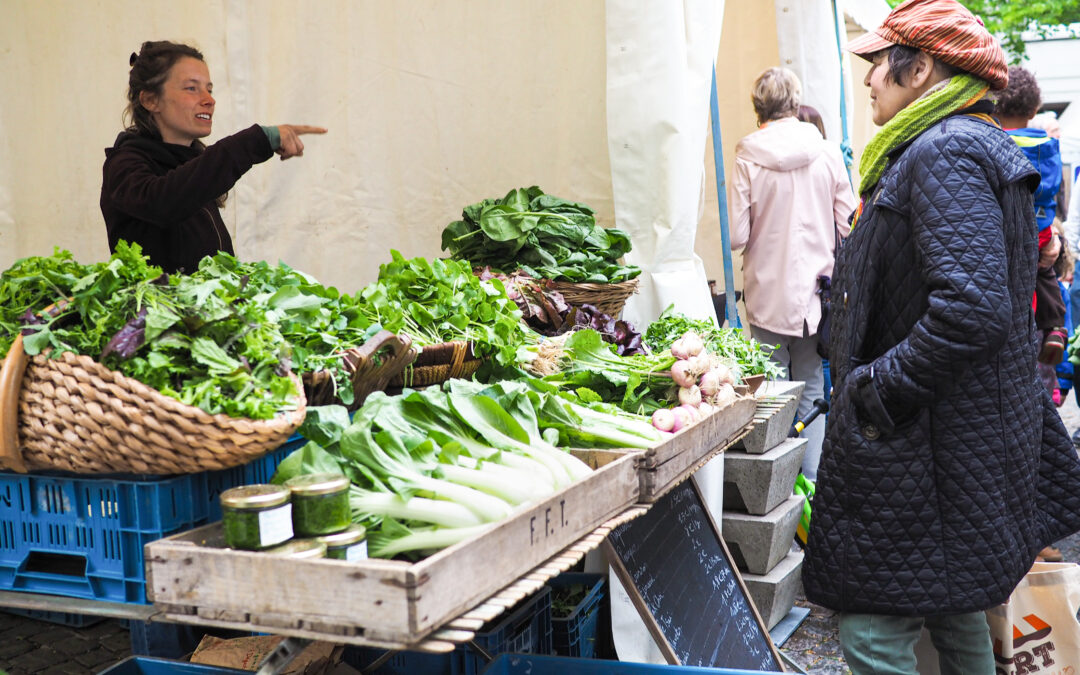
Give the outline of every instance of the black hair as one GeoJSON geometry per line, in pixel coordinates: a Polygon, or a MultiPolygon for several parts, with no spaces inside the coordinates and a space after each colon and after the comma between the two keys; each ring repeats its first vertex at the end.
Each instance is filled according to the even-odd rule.
{"type": "MultiPolygon", "coordinates": [[[[889,79],[903,86],[905,81],[911,76],[916,64],[918,56],[921,50],[904,45],[896,44],[884,51],[888,51],[889,79]]],[[[935,64],[949,77],[966,72],[962,69],[935,58],[935,64]]]]}
{"type": "Polygon", "coordinates": [[[1030,120],[1038,111],[1041,105],[1041,91],[1034,75],[1029,71],[1019,66],[1010,66],[1008,72],[1008,86],[997,94],[995,109],[997,115],[1007,117],[1018,117],[1030,120]]]}

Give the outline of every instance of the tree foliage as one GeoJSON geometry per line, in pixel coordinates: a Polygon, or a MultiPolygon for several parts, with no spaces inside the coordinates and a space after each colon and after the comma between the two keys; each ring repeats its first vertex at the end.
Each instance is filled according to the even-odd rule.
{"type": "MultiPolygon", "coordinates": [[[[1022,3],[1015,0],[959,0],[962,4],[982,20],[989,31],[1000,37],[1005,52],[1013,63],[1019,63],[1026,58],[1026,46],[1023,39],[1025,32],[1031,32],[1042,37],[1071,25],[1070,35],[1080,38],[1080,0],[1028,0],[1022,3]]],[[[888,0],[892,6],[900,5],[901,0],[888,0]]]]}

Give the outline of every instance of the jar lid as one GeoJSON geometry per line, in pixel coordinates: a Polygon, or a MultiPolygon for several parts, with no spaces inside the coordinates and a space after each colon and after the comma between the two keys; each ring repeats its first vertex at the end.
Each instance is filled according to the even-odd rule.
{"type": "Polygon", "coordinates": [[[327,548],[325,544],[315,539],[292,539],[282,544],[272,548],[267,549],[261,553],[296,559],[308,559],[321,558],[325,557],[327,548]]]}
{"type": "Polygon", "coordinates": [[[224,491],[220,496],[220,502],[223,507],[238,509],[249,509],[266,508],[284,504],[289,501],[291,492],[287,487],[269,484],[254,484],[231,488],[224,491]]]}
{"type": "Polygon", "coordinates": [[[363,541],[366,536],[366,530],[363,525],[354,524],[340,532],[320,536],[316,539],[326,544],[327,547],[342,547],[351,545],[363,541]]]}
{"type": "Polygon", "coordinates": [[[349,478],[341,474],[324,473],[298,475],[285,481],[285,485],[294,493],[301,496],[313,496],[336,493],[347,489],[350,483],[349,478]]]}

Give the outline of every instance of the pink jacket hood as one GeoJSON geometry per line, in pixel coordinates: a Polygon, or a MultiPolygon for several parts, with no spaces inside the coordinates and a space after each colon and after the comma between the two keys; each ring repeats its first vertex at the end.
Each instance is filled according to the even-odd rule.
{"type": "Polygon", "coordinates": [[[789,171],[807,166],[813,161],[831,148],[814,125],[802,123],[795,118],[784,118],[769,123],[764,127],[742,139],[737,145],[737,154],[748,161],[774,171],[789,171]]]}

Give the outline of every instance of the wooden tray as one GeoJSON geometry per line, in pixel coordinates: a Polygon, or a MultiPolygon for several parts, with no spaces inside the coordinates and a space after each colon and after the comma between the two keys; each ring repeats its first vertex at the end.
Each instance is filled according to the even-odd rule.
{"type": "Polygon", "coordinates": [[[482,534],[416,563],[373,559],[355,562],[332,560],[291,560],[221,547],[221,523],[216,523],[147,544],[145,551],[148,596],[167,618],[181,622],[232,627],[351,643],[394,647],[411,646],[561,551],[637,502],[640,483],[633,456],[618,452],[582,451],[575,453],[599,469],[593,474],[503,521],[482,534]]]}
{"type": "Polygon", "coordinates": [[[744,393],[731,404],[711,414],[701,421],[672,436],[663,443],[641,453],[637,453],[640,484],[640,502],[645,503],[654,502],[710,458],[731,445],[748,433],[757,405],[756,399],[744,393]]]}

